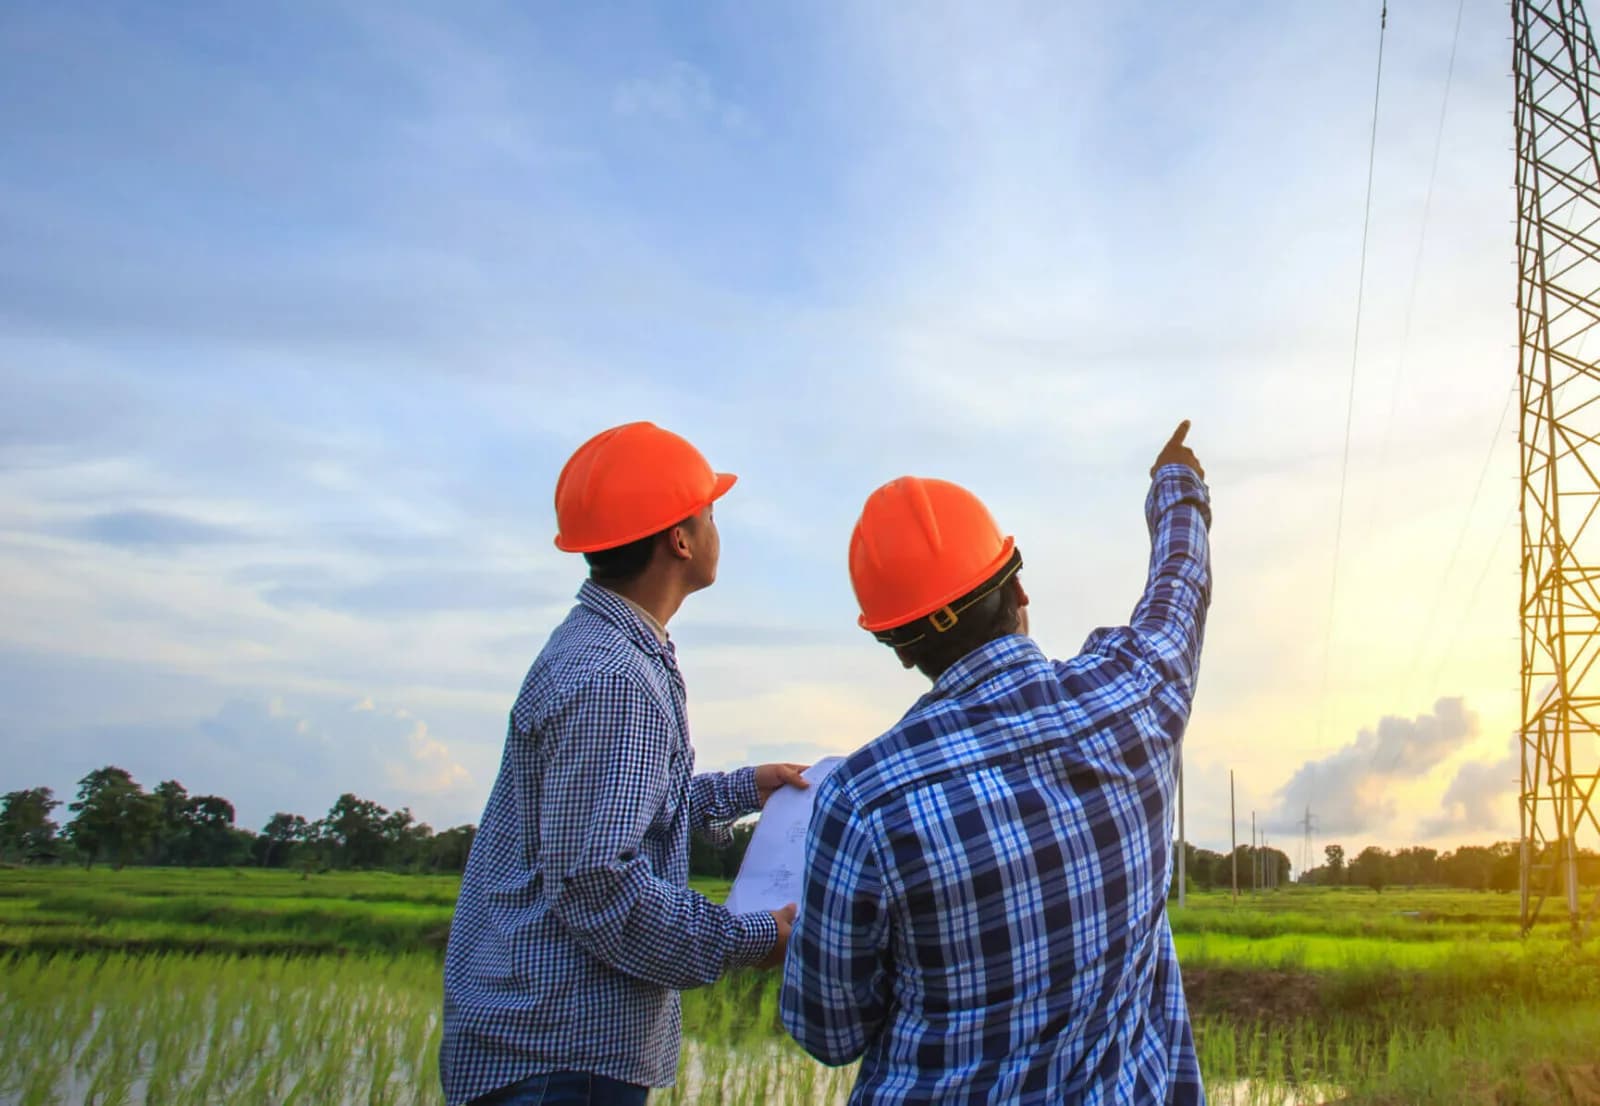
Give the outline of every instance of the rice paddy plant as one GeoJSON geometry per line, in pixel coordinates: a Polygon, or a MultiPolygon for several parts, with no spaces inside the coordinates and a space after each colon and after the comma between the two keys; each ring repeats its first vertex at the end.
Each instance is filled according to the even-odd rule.
{"type": "MultiPolygon", "coordinates": [[[[457,882],[452,878],[345,872],[302,879],[297,872],[0,870],[0,1106],[58,1103],[296,1103],[343,1106],[438,1102],[439,954],[457,882]]],[[[1227,895],[1196,895],[1173,919],[1185,974],[1212,984],[1211,1002],[1191,990],[1198,1048],[1211,1100],[1226,1106],[1302,1106],[1328,1098],[1378,1106],[1477,1099],[1423,1096],[1418,1087],[1481,1085],[1507,1103],[1559,1101],[1562,1082],[1585,1077],[1562,1065],[1600,1054],[1600,950],[1569,952],[1553,934],[1517,941],[1504,896],[1425,891],[1385,893],[1296,889],[1233,904],[1227,895]],[[1269,1001],[1284,983],[1291,1001],[1269,1001]]],[[[661,1103],[843,1103],[855,1071],[816,1065],[785,1037],[777,1016],[778,977],[745,971],[683,996],[685,1046],[678,1085],[652,1097],[661,1103]]],[[[725,894],[725,881],[696,881],[707,894],[725,894]]]]}
{"type": "Polygon", "coordinates": [[[141,1102],[190,1103],[437,1103],[438,968],[436,958],[300,958],[192,956],[114,956],[14,957],[0,964],[0,1003],[6,1011],[6,1032],[0,1035],[0,1101],[25,1106],[59,1101],[104,1104],[141,1102]]]}
{"type": "Polygon", "coordinates": [[[1353,1101],[1378,1106],[1548,1106],[1558,1103],[1586,1104],[1600,1101],[1600,1071],[1595,1044],[1600,1038],[1600,1009],[1592,1003],[1580,1006],[1531,1008],[1519,1006],[1496,1010],[1484,1006],[1454,1024],[1422,1027],[1395,1035],[1384,1065],[1374,1065],[1352,1082],[1353,1101]]]}

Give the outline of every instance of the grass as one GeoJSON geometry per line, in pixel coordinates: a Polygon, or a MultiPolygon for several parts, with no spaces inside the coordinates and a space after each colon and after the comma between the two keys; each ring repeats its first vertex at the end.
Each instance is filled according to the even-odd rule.
{"type": "MultiPolygon", "coordinates": [[[[443,947],[458,885],[456,877],[401,876],[389,873],[325,873],[303,878],[292,871],[133,869],[121,871],[64,869],[0,870],[0,950],[97,948],[154,951],[390,952],[437,951],[443,947]]],[[[1236,910],[1224,892],[1195,894],[1188,909],[1171,913],[1181,953],[1198,961],[1334,968],[1347,956],[1385,955],[1406,966],[1423,967],[1451,956],[1446,946],[1489,942],[1518,946],[1514,896],[1465,892],[1388,892],[1294,889],[1248,898],[1236,910]]],[[[718,901],[727,894],[727,880],[695,880],[695,887],[718,901]]],[[[1545,928],[1551,941],[1561,940],[1559,926],[1545,928]]]]}
{"type": "MultiPolygon", "coordinates": [[[[363,873],[301,875],[282,871],[0,870],[0,1106],[54,1102],[437,1103],[439,963],[457,887],[455,878],[363,873]]],[[[1600,1102],[1600,951],[1569,949],[1555,928],[1519,940],[1514,896],[1436,891],[1386,892],[1293,889],[1232,903],[1226,894],[1198,894],[1171,918],[1188,984],[1202,1066],[1214,1101],[1269,1104],[1319,1100],[1305,1089],[1328,1084],[1352,1104],[1600,1102]]],[[[776,1016],[777,980],[772,974],[740,973],[684,996],[685,1051],[678,1086],[654,1099],[666,1102],[841,1102],[852,1072],[817,1066],[784,1037],[776,1016]]],[[[726,881],[696,881],[714,899],[726,894],[726,881]]]]}

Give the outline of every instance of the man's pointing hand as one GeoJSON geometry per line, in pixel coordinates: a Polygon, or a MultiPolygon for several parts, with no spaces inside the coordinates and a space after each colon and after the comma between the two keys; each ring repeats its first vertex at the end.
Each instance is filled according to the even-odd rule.
{"type": "Polygon", "coordinates": [[[1180,464],[1188,467],[1203,479],[1205,474],[1200,463],[1190,448],[1185,445],[1185,439],[1190,426],[1190,421],[1186,419],[1180,423],[1171,437],[1163,447],[1150,471],[1152,479],[1158,469],[1167,464],[1180,464]]]}

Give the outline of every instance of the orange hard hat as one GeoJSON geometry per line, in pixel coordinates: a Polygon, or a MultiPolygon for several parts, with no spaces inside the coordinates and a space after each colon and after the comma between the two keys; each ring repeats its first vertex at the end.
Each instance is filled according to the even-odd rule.
{"type": "Polygon", "coordinates": [[[554,543],[562,551],[585,553],[620,547],[659,532],[695,514],[727,492],[738,479],[734,475],[715,472],[703,456],[688,440],[643,420],[604,430],[580,446],[561,470],[554,496],[559,532],[554,543]]]}
{"type": "Polygon", "coordinates": [[[859,626],[874,633],[892,630],[928,617],[935,631],[947,630],[956,623],[960,605],[951,606],[1000,575],[1001,583],[1021,567],[1012,536],[1003,536],[988,510],[974,494],[957,485],[943,480],[904,476],[885,484],[870,495],[853,530],[849,551],[849,571],[860,609],[859,626]]]}

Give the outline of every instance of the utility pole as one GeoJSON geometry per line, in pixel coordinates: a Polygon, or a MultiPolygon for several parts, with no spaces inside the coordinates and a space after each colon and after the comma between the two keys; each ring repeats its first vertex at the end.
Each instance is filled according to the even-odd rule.
{"type": "Polygon", "coordinates": [[[1314,867],[1314,846],[1312,834],[1314,821],[1311,808],[1308,802],[1305,809],[1305,814],[1300,826],[1303,832],[1302,852],[1300,865],[1302,877],[1314,867]]]}
{"type": "Polygon", "coordinates": [[[1251,816],[1251,890],[1253,895],[1258,888],[1258,857],[1256,829],[1256,815],[1252,809],[1251,816]]]}
{"type": "Polygon", "coordinates": [[[1230,819],[1232,848],[1230,853],[1232,868],[1232,895],[1233,905],[1237,905],[1238,891],[1237,821],[1236,814],[1234,783],[1234,772],[1230,768],[1230,819]]]}

